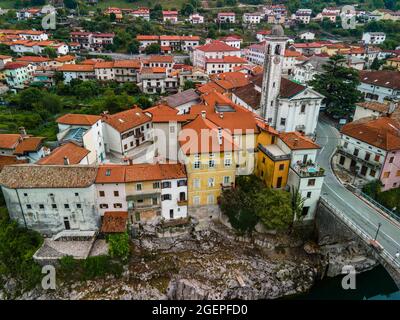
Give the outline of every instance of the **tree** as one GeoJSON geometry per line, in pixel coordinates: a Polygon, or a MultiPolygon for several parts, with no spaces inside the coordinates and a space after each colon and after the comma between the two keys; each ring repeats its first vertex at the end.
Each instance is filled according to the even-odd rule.
{"type": "Polygon", "coordinates": [[[309,83],[315,90],[325,96],[326,109],[329,114],[336,117],[349,117],[353,112],[355,103],[361,100],[361,94],[357,88],[360,82],[358,71],[344,66],[346,59],[340,55],[337,55],[330,57],[328,63],[322,66],[324,72],[315,76],[314,80],[309,83]]]}
{"type": "Polygon", "coordinates": [[[184,3],[182,6],[181,10],[181,14],[184,16],[188,16],[194,13],[195,8],[194,8],[192,4],[188,3],[184,3]]]}
{"type": "Polygon", "coordinates": [[[161,48],[160,44],[156,43],[153,43],[149,45],[145,48],[145,53],[148,54],[159,54],[161,52],[161,48]]]}
{"type": "Polygon", "coordinates": [[[184,87],[183,90],[193,89],[197,88],[196,87],[194,82],[190,80],[186,80],[184,83],[184,87]]]}
{"type": "Polygon", "coordinates": [[[136,40],[134,40],[128,44],[128,53],[133,54],[138,54],[139,52],[140,43],[136,40]]]}
{"type": "Polygon", "coordinates": [[[294,216],[295,219],[300,219],[304,216],[302,216],[302,211],[304,206],[305,198],[302,197],[300,192],[298,188],[292,188],[291,193],[291,201],[292,209],[294,216]]]}
{"type": "Polygon", "coordinates": [[[292,225],[294,218],[293,209],[292,211],[290,195],[287,191],[270,189],[266,189],[266,192],[260,193],[256,193],[254,201],[255,211],[264,227],[269,230],[283,230],[288,229],[292,225]]]}
{"type": "Polygon", "coordinates": [[[77,1],[75,0],[64,0],[64,4],[66,8],[71,9],[75,9],[77,6],[77,1]]]}
{"type": "Polygon", "coordinates": [[[370,67],[370,69],[375,70],[379,70],[381,66],[383,63],[380,62],[377,57],[375,57],[370,67]]]}
{"type": "Polygon", "coordinates": [[[107,237],[107,241],[109,245],[109,253],[112,258],[119,258],[123,261],[127,261],[127,260],[129,256],[130,249],[129,244],[129,237],[127,232],[123,232],[125,233],[120,233],[108,235],[107,237]]]}
{"type": "Polygon", "coordinates": [[[51,47],[45,47],[43,50],[43,54],[47,56],[51,59],[57,58],[58,56],[56,49],[55,49],[51,47]]]}
{"type": "Polygon", "coordinates": [[[18,105],[19,108],[25,110],[33,110],[34,107],[36,103],[42,99],[43,95],[43,91],[37,88],[27,88],[19,93],[17,97],[18,105]]]}
{"type": "Polygon", "coordinates": [[[62,105],[60,97],[55,94],[48,93],[44,94],[39,104],[39,105],[43,110],[47,110],[48,111],[52,114],[56,114],[60,112],[62,109],[62,105]]]}
{"type": "Polygon", "coordinates": [[[294,13],[300,8],[301,4],[300,0],[289,0],[288,5],[288,10],[291,12],[289,13],[294,13]]]}
{"type": "Polygon", "coordinates": [[[150,19],[155,20],[162,20],[163,16],[162,13],[163,9],[161,5],[160,4],[156,4],[150,12],[150,19]]]}

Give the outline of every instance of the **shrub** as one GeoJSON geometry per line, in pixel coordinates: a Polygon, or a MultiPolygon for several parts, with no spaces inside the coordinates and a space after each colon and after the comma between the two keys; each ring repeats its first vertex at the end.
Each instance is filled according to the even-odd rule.
{"type": "Polygon", "coordinates": [[[109,245],[109,253],[112,258],[119,258],[123,261],[127,261],[130,252],[129,241],[129,237],[127,232],[123,232],[125,233],[112,234],[107,236],[107,241],[109,245]]]}

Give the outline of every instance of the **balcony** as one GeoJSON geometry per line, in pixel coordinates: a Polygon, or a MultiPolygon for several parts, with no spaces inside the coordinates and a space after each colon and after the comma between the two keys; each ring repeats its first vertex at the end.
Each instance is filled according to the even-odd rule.
{"type": "Polygon", "coordinates": [[[134,135],[135,138],[138,139],[144,137],[144,132],[139,132],[141,133],[135,132],[134,135]]]}
{"type": "Polygon", "coordinates": [[[258,146],[258,150],[262,151],[265,154],[272,160],[275,161],[279,161],[290,160],[291,157],[290,154],[285,154],[278,146],[274,145],[263,146],[263,145],[259,143],[258,146]]]}
{"type": "Polygon", "coordinates": [[[221,187],[221,191],[228,190],[232,190],[234,187],[235,186],[233,182],[229,184],[225,184],[221,183],[220,185],[221,187]]]}
{"type": "Polygon", "coordinates": [[[177,202],[178,206],[184,206],[188,205],[188,200],[178,200],[177,202]]]}
{"type": "Polygon", "coordinates": [[[343,146],[339,146],[338,149],[338,153],[347,157],[358,162],[360,162],[364,165],[373,169],[374,170],[379,170],[382,166],[382,164],[373,160],[373,159],[366,160],[348,152],[343,146]]]}
{"type": "Polygon", "coordinates": [[[299,162],[295,164],[295,165],[291,167],[293,171],[295,171],[301,178],[308,177],[322,177],[325,175],[325,171],[323,168],[316,164],[310,161],[306,163],[299,162]]]}

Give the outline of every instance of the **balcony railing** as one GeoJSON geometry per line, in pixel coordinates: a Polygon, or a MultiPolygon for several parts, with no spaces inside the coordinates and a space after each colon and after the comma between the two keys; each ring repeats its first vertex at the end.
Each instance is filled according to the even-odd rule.
{"type": "Polygon", "coordinates": [[[188,200],[178,200],[177,202],[178,206],[186,206],[188,204],[188,200]]]}
{"type": "Polygon", "coordinates": [[[258,149],[267,155],[268,157],[274,161],[279,161],[288,160],[291,158],[290,154],[280,155],[275,155],[273,154],[269,151],[261,144],[259,142],[258,147],[258,149]]]}
{"type": "Polygon", "coordinates": [[[325,175],[325,171],[321,166],[320,168],[317,164],[310,162],[306,162],[308,163],[298,163],[291,167],[300,177],[321,177],[325,175]]]}
{"type": "Polygon", "coordinates": [[[347,157],[356,161],[360,162],[368,167],[373,168],[371,169],[377,170],[381,168],[382,166],[382,164],[375,161],[371,159],[367,160],[366,160],[348,152],[345,149],[343,146],[339,146],[338,149],[338,153],[343,155],[347,157]]]}

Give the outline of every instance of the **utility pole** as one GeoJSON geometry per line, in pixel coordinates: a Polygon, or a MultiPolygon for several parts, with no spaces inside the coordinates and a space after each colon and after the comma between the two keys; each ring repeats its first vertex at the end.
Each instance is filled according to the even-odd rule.
{"type": "Polygon", "coordinates": [[[374,242],[377,238],[380,228],[382,224],[380,223],[378,223],[378,226],[374,240],[374,242]]]}

